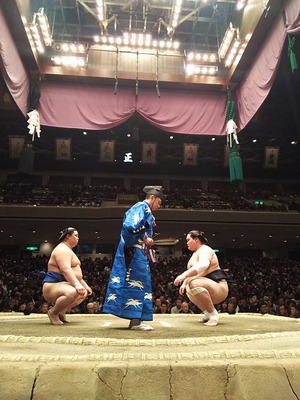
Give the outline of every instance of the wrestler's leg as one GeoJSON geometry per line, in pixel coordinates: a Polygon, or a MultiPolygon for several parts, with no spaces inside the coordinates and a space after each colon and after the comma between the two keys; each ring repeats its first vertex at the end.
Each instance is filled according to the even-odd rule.
{"type": "Polygon", "coordinates": [[[85,296],[79,296],[75,288],[66,282],[60,282],[56,283],[45,283],[43,286],[43,295],[46,300],[55,304],[49,311],[48,314],[51,323],[55,325],[60,325],[64,322],[60,319],[65,319],[64,315],[67,310],[72,306],[76,305],[80,303],[84,300],[85,296]]]}
{"type": "Polygon", "coordinates": [[[211,312],[214,310],[214,305],[213,305],[211,297],[207,289],[203,286],[199,284],[197,285],[191,282],[186,287],[188,298],[202,310],[202,311],[211,312]]]}
{"type": "Polygon", "coordinates": [[[213,326],[217,325],[219,316],[217,311],[213,305],[218,303],[227,297],[228,291],[227,282],[217,283],[204,277],[205,278],[199,278],[191,279],[188,284],[188,289],[187,293],[193,303],[194,302],[204,313],[204,317],[201,322],[203,322],[208,326],[213,326]]]}
{"type": "Polygon", "coordinates": [[[188,297],[192,303],[197,305],[198,308],[202,311],[204,315],[203,318],[200,319],[199,322],[203,323],[208,321],[209,319],[209,315],[207,311],[204,307],[206,307],[202,304],[201,299],[202,298],[197,299],[196,295],[200,292],[195,293],[195,295],[193,295],[189,286],[188,284],[186,287],[186,292],[188,297]]]}
{"type": "Polygon", "coordinates": [[[198,286],[190,290],[187,292],[188,296],[193,299],[191,299],[199,308],[202,307],[201,310],[203,310],[204,316],[199,322],[201,322],[208,326],[215,326],[218,324],[218,320],[219,316],[217,311],[212,303],[211,298],[208,291],[203,287],[198,286]]]}

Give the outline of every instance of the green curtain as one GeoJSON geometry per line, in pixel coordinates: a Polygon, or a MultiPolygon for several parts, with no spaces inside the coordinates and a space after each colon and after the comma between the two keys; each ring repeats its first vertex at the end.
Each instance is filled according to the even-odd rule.
{"type": "MultiPolygon", "coordinates": [[[[290,64],[292,72],[293,73],[297,72],[298,70],[298,68],[296,56],[293,50],[293,49],[295,42],[295,38],[296,37],[289,34],[287,35],[288,41],[288,56],[290,60],[290,64]]],[[[286,16],[285,11],[283,8],[282,14],[285,27],[287,27],[286,22],[286,16]]]]}
{"type": "MultiPolygon", "coordinates": [[[[241,158],[239,152],[239,147],[235,140],[231,137],[231,140],[228,141],[229,151],[229,162],[230,180],[231,182],[238,181],[243,181],[243,171],[241,158]]],[[[231,120],[235,121],[235,105],[231,95],[229,88],[227,91],[227,111],[226,116],[227,122],[231,120]]],[[[233,135],[230,133],[231,136],[233,135]]]]}

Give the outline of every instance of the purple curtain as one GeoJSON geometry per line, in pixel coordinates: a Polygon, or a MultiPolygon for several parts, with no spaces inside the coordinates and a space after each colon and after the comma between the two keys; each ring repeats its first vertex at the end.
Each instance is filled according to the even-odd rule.
{"type": "Polygon", "coordinates": [[[21,112],[25,115],[27,114],[28,110],[27,102],[30,88],[29,77],[20,58],[12,37],[1,9],[0,7],[0,70],[3,76],[9,91],[21,112]]]}
{"type": "Polygon", "coordinates": [[[287,33],[300,33],[300,0],[286,0],[285,5],[286,21],[287,29],[284,25],[283,17],[281,10],[278,14],[277,18],[272,27],[260,50],[242,82],[241,82],[236,91],[238,114],[239,119],[238,124],[239,130],[242,130],[252,118],[258,110],[268,95],[270,91],[275,78],[287,33]]]}
{"type": "Polygon", "coordinates": [[[183,92],[164,90],[160,91],[161,96],[159,99],[154,89],[146,91],[142,90],[138,97],[137,110],[146,120],[155,126],[166,131],[174,133],[183,133],[209,135],[221,135],[225,134],[226,111],[226,94],[217,92],[183,92]]]}
{"type": "Polygon", "coordinates": [[[40,84],[41,96],[39,108],[41,123],[42,125],[91,130],[103,130],[110,129],[126,121],[135,112],[135,98],[132,94],[130,89],[118,89],[117,95],[114,95],[114,87],[105,87],[93,86],[84,84],[56,83],[44,81],[40,84]]]}
{"type": "Polygon", "coordinates": [[[112,128],[124,122],[136,111],[142,115],[145,119],[158,128],[175,133],[186,133],[219,135],[225,133],[226,97],[224,93],[201,93],[162,91],[159,99],[155,90],[140,89],[137,98],[132,90],[127,88],[119,88],[115,96],[113,87],[104,87],[75,84],[43,82],[41,86],[40,115],[42,125],[95,130],[103,130],[112,128]]]}
{"type": "MultiPolygon", "coordinates": [[[[39,110],[42,125],[93,130],[103,130],[112,128],[126,121],[136,111],[148,121],[158,128],[175,133],[221,135],[225,135],[226,111],[226,94],[222,92],[196,92],[161,90],[161,95],[159,99],[155,90],[140,89],[137,97],[132,89],[119,87],[118,92],[114,96],[114,88],[109,86],[101,87],[94,85],[46,82],[42,82],[39,110]]],[[[280,12],[260,50],[245,77],[238,87],[234,95],[237,100],[238,118],[238,127],[241,131],[255,114],[267,96],[273,84],[287,33],[296,34],[300,32],[300,0],[286,0],[284,4],[286,16],[286,28],[280,12]]],[[[23,114],[27,114],[27,102],[29,90],[29,78],[18,54],[5,20],[0,9],[0,68],[10,92],[23,114]]]]}

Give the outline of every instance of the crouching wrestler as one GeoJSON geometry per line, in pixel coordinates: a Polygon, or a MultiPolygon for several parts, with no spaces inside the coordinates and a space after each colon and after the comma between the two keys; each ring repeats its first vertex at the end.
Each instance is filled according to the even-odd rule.
{"type": "Polygon", "coordinates": [[[78,244],[79,238],[78,231],[74,228],[70,227],[65,229],[60,234],[59,243],[52,251],[48,264],[48,270],[43,281],[43,297],[49,302],[55,304],[49,309],[48,314],[51,324],[56,325],[61,325],[67,322],[65,315],[68,312],[74,307],[82,302],[87,296],[92,294],[92,290],[84,280],[80,265],[80,261],[72,249],[78,244]]]}
{"type": "Polygon", "coordinates": [[[214,305],[219,303],[226,299],[228,295],[228,287],[226,279],[227,275],[220,268],[218,259],[214,251],[206,244],[207,240],[203,232],[196,230],[192,230],[187,234],[186,239],[188,249],[194,253],[189,260],[186,271],[176,277],[174,283],[177,287],[181,284],[179,292],[182,296],[185,292],[190,300],[205,314],[201,321],[207,326],[216,326],[218,323],[219,315],[214,305]]]}

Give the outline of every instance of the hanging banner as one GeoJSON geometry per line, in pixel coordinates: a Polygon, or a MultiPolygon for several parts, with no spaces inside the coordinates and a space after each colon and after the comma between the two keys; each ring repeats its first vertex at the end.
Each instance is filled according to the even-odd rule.
{"type": "Polygon", "coordinates": [[[71,138],[57,138],[56,141],[56,159],[59,160],[65,160],[70,161],[71,159],[71,138]]]}
{"type": "Polygon", "coordinates": [[[100,162],[114,162],[115,160],[115,140],[104,140],[100,141],[100,162]]]}
{"type": "Polygon", "coordinates": [[[265,162],[264,167],[267,168],[277,168],[278,164],[278,160],[279,148],[275,147],[265,147],[265,162]]]}
{"type": "Polygon", "coordinates": [[[12,159],[18,159],[20,156],[21,151],[23,147],[25,139],[24,136],[19,136],[11,135],[13,136],[9,136],[9,157],[12,159]]]}
{"type": "Polygon", "coordinates": [[[143,142],[142,145],[142,163],[147,164],[156,164],[156,153],[157,143],[153,142],[143,142]]]}
{"type": "Polygon", "coordinates": [[[196,166],[198,163],[197,157],[198,155],[198,144],[188,143],[184,143],[183,153],[184,151],[183,160],[183,165],[192,165],[196,166]]]}

